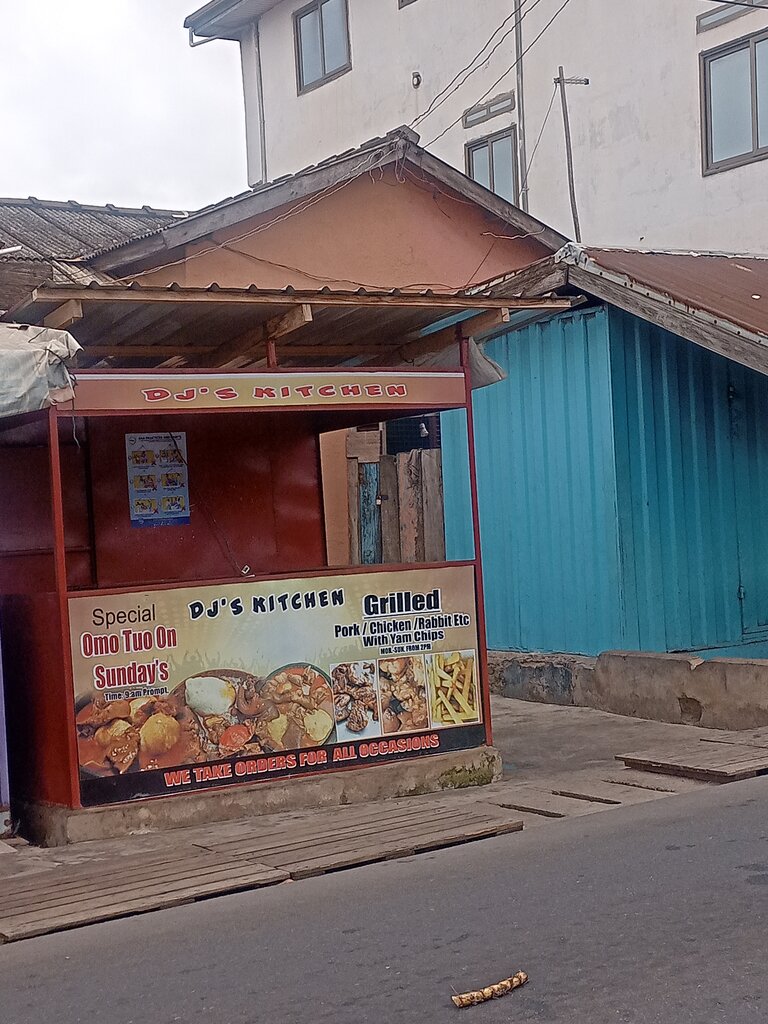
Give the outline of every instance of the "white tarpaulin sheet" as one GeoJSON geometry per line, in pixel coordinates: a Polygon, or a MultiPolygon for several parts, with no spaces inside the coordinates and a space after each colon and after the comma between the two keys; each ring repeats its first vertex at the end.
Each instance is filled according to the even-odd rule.
{"type": "Polygon", "coordinates": [[[0,324],[0,418],[42,410],[52,405],[70,401],[73,397],[73,383],[66,364],[82,347],[67,331],[37,326],[0,324]]]}

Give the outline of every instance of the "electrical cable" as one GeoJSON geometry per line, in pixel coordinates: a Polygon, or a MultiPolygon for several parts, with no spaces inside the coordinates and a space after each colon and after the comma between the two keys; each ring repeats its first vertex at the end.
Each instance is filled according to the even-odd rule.
{"type": "Polygon", "coordinates": [[[705,0],[708,2],[715,3],[721,6],[728,6],[739,7],[754,10],[758,10],[767,6],[762,3],[752,3],[747,0],[705,0]]]}
{"type": "Polygon", "coordinates": [[[528,179],[529,175],[537,150],[542,139],[545,128],[553,108],[559,85],[555,84],[546,113],[529,161],[526,168],[521,186],[521,192],[527,189],[528,179]]]}
{"type": "Polygon", "coordinates": [[[186,254],[178,259],[115,279],[116,283],[131,281],[163,269],[167,269],[184,264],[193,259],[202,257],[218,250],[226,244],[242,241],[285,221],[301,213],[344,188],[368,171],[372,171],[386,163],[397,142],[393,141],[384,151],[378,150],[371,154],[367,154],[363,161],[353,169],[349,177],[335,185],[330,186],[300,202],[285,213],[248,231],[227,240],[227,243],[215,243],[197,252],[186,254]]]}
{"type": "Polygon", "coordinates": [[[172,431],[166,431],[181,461],[187,469],[187,484],[191,498],[193,498],[203,514],[222,551],[239,577],[252,576],[253,572],[247,563],[240,563],[233,551],[224,532],[219,526],[215,518],[200,495],[193,490],[189,465],[172,431]]]}
{"type": "Polygon", "coordinates": [[[411,122],[409,127],[414,128],[421,124],[434,110],[439,108],[455,92],[465,84],[469,77],[486,64],[508,36],[517,30],[527,14],[535,8],[542,0],[533,0],[532,5],[526,10],[522,9],[531,0],[523,0],[519,11],[514,11],[497,27],[481,49],[466,66],[461,69],[454,77],[432,100],[426,109],[411,122]],[[511,27],[497,42],[491,51],[483,58],[484,52],[492,42],[497,33],[503,29],[512,19],[516,19],[519,13],[520,17],[511,27]],[[475,61],[483,57],[482,63],[474,67],[475,61]],[[459,82],[462,75],[466,76],[459,82]]]}
{"type": "MultiPolygon", "coordinates": [[[[571,0],[565,0],[562,4],[527,47],[522,51],[520,55],[484,93],[469,107],[475,106],[483,102],[504,79],[530,51],[569,4],[571,0]]],[[[425,148],[431,146],[442,138],[463,119],[463,112],[435,137],[425,144],[425,148]]]]}

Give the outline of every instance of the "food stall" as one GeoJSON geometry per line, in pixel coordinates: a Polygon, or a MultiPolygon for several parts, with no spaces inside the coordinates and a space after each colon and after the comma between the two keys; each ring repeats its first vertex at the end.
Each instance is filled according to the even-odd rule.
{"type": "Polygon", "coordinates": [[[465,344],[463,367],[451,370],[337,367],[306,370],[273,366],[253,371],[102,369],[77,371],[73,397],[44,411],[0,420],[0,460],[16,494],[3,516],[14,517],[24,539],[14,552],[16,580],[5,580],[2,607],[14,795],[19,809],[39,822],[41,807],[86,808],[387,764],[491,744],[479,562],[329,568],[326,556],[319,438],[326,431],[437,410],[466,408],[471,394],[465,344]]]}

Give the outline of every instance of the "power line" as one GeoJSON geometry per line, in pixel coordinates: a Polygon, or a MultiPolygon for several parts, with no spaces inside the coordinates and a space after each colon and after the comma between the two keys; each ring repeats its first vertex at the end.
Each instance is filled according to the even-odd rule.
{"type": "Polygon", "coordinates": [[[750,2],[750,0],[707,0],[705,1],[715,3],[721,6],[727,6],[740,7],[754,10],[766,7],[766,4],[761,2],[750,2]]]}
{"type": "MultiPolygon", "coordinates": [[[[545,33],[570,2],[570,0],[565,0],[562,4],[527,47],[522,51],[520,55],[499,77],[471,106],[477,105],[484,101],[532,48],[545,33]]],[[[426,144],[427,147],[433,145],[443,137],[462,120],[463,112],[455,119],[441,132],[426,144]]]]}
{"type": "Polygon", "coordinates": [[[460,70],[454,77],[433,99],[427,108],[411,122],[410,127],[414,128],[421,124],[427,117],[446,102],[476,72],[489,60],[509,36],[518,30],[525,17],[539,4],[542,0],[533,0],[532,5],[523,11],[523,7],[531,0],[523,0],[523,6],[517,11],[513,11],[494,31],[491,36],[480,50],[465,67],[460,70]],[[505,28],[512,19],[517,19],[511,27],[503,34],[480,64],[473,66],[491,43],[498,32],[505,28]],[[458,81],[463,76],[462,80],[458,81]]]}
{"type": "Polygon", "coordinates": [[[521,186],[521,192],[527,188],[528,179],[531,168],[549,118],[553,108],[558,89],[557,83],[555,84],[546,113],[529,161],[525,170],[524,177],[521,186]]]}

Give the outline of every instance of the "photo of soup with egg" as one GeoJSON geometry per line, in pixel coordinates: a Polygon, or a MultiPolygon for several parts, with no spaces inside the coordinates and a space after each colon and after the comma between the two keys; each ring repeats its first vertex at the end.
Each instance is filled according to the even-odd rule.
{"type": "Polygon", "coordinates": [[[253,755],[320,746],[332,740],[335,732],[333,697],[329,678],[319,669],[304,662],[284,667],[263,678],[235,669],[214,669],[188,677],[165,696],[109,700],[103,694],[80,702],[76,717],[80,770],[88,776],[107,776],[219,760],[238,755],[253,755]]]}

